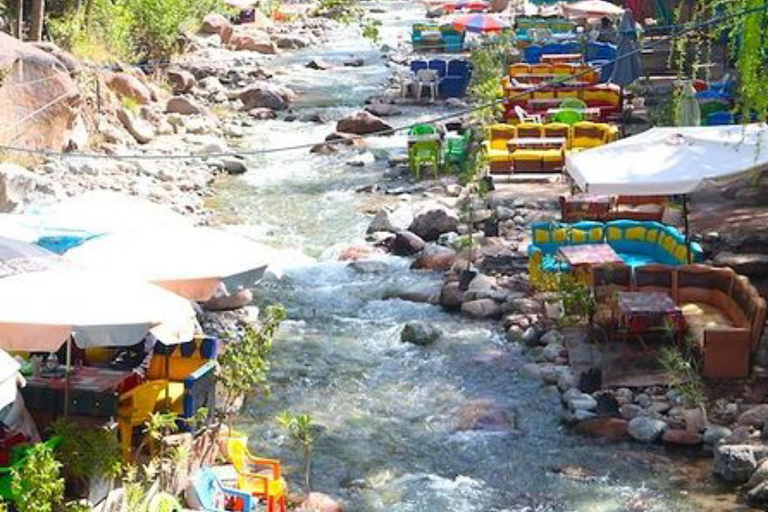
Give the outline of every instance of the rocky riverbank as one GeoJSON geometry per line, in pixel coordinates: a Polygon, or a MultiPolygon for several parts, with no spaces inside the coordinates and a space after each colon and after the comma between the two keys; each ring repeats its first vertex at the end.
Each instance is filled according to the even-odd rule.
{"type": "MultiPolygon", "coordinates": [[[[472,319],[486,319],[501,322],[508,342],[521,346],[531,362],[525,366],[525,373],[560,395],[562,404],[561,420],[578,434],[611,442],[635,440],[642,449],[649,444],[661,444],[672,450],[697,451],[711,454],[714,460],[712,472],[721,480],[735,486],[749,504],[759,506],[768,500],[768,406],[762,404],[764,393],[760,374],[751,380],[708,386],[703,402],[698,403],[677,384],[619,386],[601,390],[601,374],[577,372],[579,353],[570,353],[588,343],[585,327],[565,327],[547,315],[545,296],[530,286],[526,253],[531,221],[559,219],[558,195],[566,190],[562,184],[500,184],[499,189],[479,198],[449,181],[430,188],[421,204],[412,201],[398,208],[382,209],[375,214],[368,229],[370,241],[397,255],[413,257],[411,268],[444,272],[443,286],[438,296],[411,296],[409,300],[427,300],[472,319]]],[[[418,324],[404,327],[402,340],[422,346],[440,337],[429,326],[418,324]]],[[[711,233],[704,244],[715,261],[722,257],[712,243],[711,233]]],[[[768,335],[764,335],[762,345],[768,344],[768,335]]]]}

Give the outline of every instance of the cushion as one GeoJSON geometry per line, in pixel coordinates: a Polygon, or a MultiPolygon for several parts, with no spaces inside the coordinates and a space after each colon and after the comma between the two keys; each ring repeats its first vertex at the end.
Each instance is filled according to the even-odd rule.
{"type": "Polygon", "coordinates": [[[488,160],[492,162],[504,162],[509,161],[513,158],[509,151],[498,149],[488,149],[487,154],[488,160]]]}
{"type": "Polygon", "coordinates": [[[541,150],[539,151],[541,155],[542,160],[549,162],[564,162],[564,156],[562,150],[552,149],[547,150],[541,150]]]}
{"type": "Polygon", "coordinates": [[[681,309],[688,325],[691,330],[697,337],[701,337],[702,333],[705,329],[717,327],[733,327],[733,324],[724,312],[710,304],[689,302],[682,305],[681,309]]]}
{"type": "Polygon", "coordinates": [[[542,158],[542,150],[519,149],[512,152],[512,157],[514,161],[540,161],[542,158]]]}

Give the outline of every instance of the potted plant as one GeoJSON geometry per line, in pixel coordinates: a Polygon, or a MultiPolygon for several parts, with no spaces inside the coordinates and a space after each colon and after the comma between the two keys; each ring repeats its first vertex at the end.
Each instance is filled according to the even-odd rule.
{"type": "Polygon", "coordinates": [[[104,499],[114,485],[114,479],[120,475],[122,464],[120,446],[114,431],[106,428],[83,428],[64,419],[59,419],[50,426],[52,435],[61,439],[55,450],[56,459],[62,464],[64,477],[70,494],[81,497],[86,497],[93,503],[97,503],[104,499]]]}

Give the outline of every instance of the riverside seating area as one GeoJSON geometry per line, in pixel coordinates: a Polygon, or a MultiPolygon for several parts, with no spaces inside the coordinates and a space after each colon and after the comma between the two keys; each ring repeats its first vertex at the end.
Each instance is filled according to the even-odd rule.
{"type": "MultiPolygon", "coordinates": [[[[249,360],[243,356],[232,364],[222,359],[231,343],[248,343],[238,324],[227,325],[226,343],[217,335],[207,335],[203,316],[223,300],[228,310],[246,307],[252,298],[250,290],[267,269],[260,244],[220,230],[192,226],[181,216],[152,203],[114,193],[95,192],[53,205],[36,213],[4,218],[8,232],[25,234],[29,241],[0,237],[1,305],[3,320],[0,330],[0,398],[5,414],[0,435],[0,499],[12,505],[22,498],[18,487],[11,484],[13,472],[28,467],[26,461],[47,448],[66,466],[66,480],[76,498],[87,498],[94,504],[108,499],[109,488],[95,482],[116,476],[113,469],[128,465],[149,463],[169,466],[168,454],[183,448],[186,458],[173,462],[173,471],[181,476],[221,462],[232,464],[240,478],[217,473],[217,481],[247,495],[254,508],[227,508],[233,510],[285,512],[287,492],[279,461],[251,456],[246,434],[227,434],[232,449],[217,449],[225,429],[220,420],[230,398],[221,385],[222,371],[243,371],[249,360]],[[271,472],[249,477],[252,467],[264,466],[271,472]],[[18,300],[30,294],[40,298],[36,301],[18,300]],[[58,248],[60,255],[43,248],[43,244],[58,248]],[[67,243],[54,243],[59,237],[67,243]]],[[[165,487],[180,496],[189,483],[183,477],[165,487]]],[[[157,499],[179,504],[176,497],[159,493],[157,499]]],[[[211,486],[211,477],[202,478],[201,486],[211,486]]],[[[215,325],[207,328],[218,334],[224,331],[215,325]]]]}

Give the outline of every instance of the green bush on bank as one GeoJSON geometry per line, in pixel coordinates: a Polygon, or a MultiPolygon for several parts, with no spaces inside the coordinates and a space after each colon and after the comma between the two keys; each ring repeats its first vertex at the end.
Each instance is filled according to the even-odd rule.
{"type": "Polygon", "coordinates": [[[90,0],[85,5],[50,19],[47,24],[49,33],[54,41],[80,58],[101,62],[120,60],[136,62],[148,59],[165,60],[181,49],[180,37],[186,30],[194,30],[204,16],[211,11],[225,11],[224,5],[219,0],[90,0]]]}

